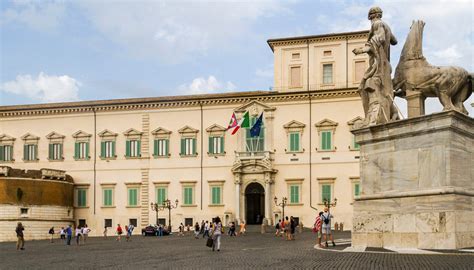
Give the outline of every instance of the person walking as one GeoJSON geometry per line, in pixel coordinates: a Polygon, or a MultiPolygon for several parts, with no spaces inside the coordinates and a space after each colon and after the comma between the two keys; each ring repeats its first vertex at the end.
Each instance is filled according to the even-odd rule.
{"type": "Polygon", "coordinates": [[[82,235],[82,230],[80,226],[76,227],[75,231],[76,241],[76,245],[80,245],[80,243],[82,235]]]}
{"type": "Polygon", "coordinates": [[[54,231],[54,227],[51,227],[49,230],[48,234],[52,235],[51,236],[50,243],[54,243],[54,236],[55,232],[54,231]]]}
{"type": "Polygon", "coordinates": [[[291,233],[290,222],[288,216],[286,216],[285,219],[284,224],[284,228],[285,236],[286,240],[291,240],[291,233]]]}
{"type": "Polygon", "coordinates": [[[296,221],[292,215],[290,218],[290,240],[295,240],[295,236],[296,226],[296,221]]]}
{"type": "Polygon", "coordinates": [[[107,238],[107,226],[104,226],[104,228],[103,235],[106,240],[107,238]]]}
{"type": "Polygon", "coordinates": [[[229,229],[229,236],[236,236],[235,230],[236,232],[236,226],[235,222],[231,222],[229,229]]]}
{"type": "Polygon", "coordinates": [[[242,220],[242,222],[240,224],[240,229],[238,234],[239,236],[247,234],[246,233],[246,224],[244,220],[242,220]]]}
{"type": "Polygon", "coordinates": [[[208,221],[206,221],[204,227],[204,229],[203,238],[208,237],[209,237],[210,226],[208,221]]]}
{"type": "Polygon", "coordinates": [[[66,232],[64,228],[65,227],[61,227],[60,234],[60,239],[65,241],[66,239],[66,232]]]}
{"type": "Polygon", "coordinates": [[[328,247],[328,238],[332,241],[332,245],[335,246],[336,246],[335,242],[334,242],[332,233],[331,232],[331,220],[333,217],[332,213],[331,215],[327,206],[324,208],[324,212],[321,217],[322,221],[322,229],[323,241],[325,242],[325,246],[328,247]]]}
{"type": "Polygon", "coordinates": [[[197,221],[194,226],[194,238],[197,239],[199,238],[200,228],[199,224],[197,221]]]}
{"type": "Polygon", "coordinates": [[[117,241],[121,242],[121,236],[123,232],[122,227],[119,225],[121,224],[117,224],[116,232],[117,236],[116,241],[117,241]]]}
{"type": "Polygon", "coordinates": [[[276,237],[280,236],[280,229],[281,223],[281,219],[278,219],[280,220],[276,223],[275,228],[276,230],[275,235],[276,237]]]}
{"type": "Polygon", "coordinates": [[[205,221],[203,219],[200,226],[200,234],[204,234],[205,225],[205,221]]]}
{"type": "Polygon", "coordinates": [[[158,226],[158,236],[161,236],[159,237],[163,236],[163,227],[160,223],[158,226]]]}
{"type": "Polygon", "coordinates": [[[18,222],[15,230],[17,237],[16,249],[19,250],[24,250],[24,232],[23,234],[24,228],[21,222],[18,222]]]}
{"type": "Polygon", "coordinates": [[[180,236],[184,236],[184,227],[183,223],[180,223],[179,227],[179,231],[178,235],[180,236]]]}
{"type": "Polygon", "coordinates": [[[321,217],[323,213],[324,212],[319,212],[318,216],[316,218],[315,222],[313,226],[313,232],[315,232],[317,234],[318,244],[319,247],[323,247],[321,246],[321,242],[322,232],[321,234],[322,226],[322,222],[321,217]]]}
{"type": "Polygon", "coordinates": [[[128,228],[126,228],[127,237],[127,241],[131,241],[132,240],[131,238],[134,228],[135,228],[133,224],[130,224],[129,223],[128,228]]]}
{"type": "Polygon", "coordinates": [[[91,230],[89,229],[87,224],[85,224],[85,225],[82,229],[82,237],[83,243],[84,245],[87,240],[88,236],[88,235],[91,230]]]}
{"type": "Polygon", "coordinates": [[[214,252],[216,248],[218,252],[220,251],[221,239],[223,227],[222,229],[222,223],[219,217],[216,217],[214,220],[212,233],[211,236],[213,240],[212,252],[213,250],[214,252]]]}
{"type": "Polygon", "coordinates": [[[71,225],[68,225],[68,226],[66,230],[66,245],[70,245],[71,243],[72,235],[73,233],[71,225]]]}

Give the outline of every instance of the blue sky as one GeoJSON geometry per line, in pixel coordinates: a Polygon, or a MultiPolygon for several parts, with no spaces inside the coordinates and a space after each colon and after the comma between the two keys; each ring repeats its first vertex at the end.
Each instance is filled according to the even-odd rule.
{"type": "MultiPolygon", "coordinates": [[[[366,16],[369,6],[380,5],[384,11],[384,18],[391,26],[400,43],[392,51],[392,67],[396,66],[402,45],[413,19],[425,20],[424,54],[433,65],[459,65],[473,73],[473,66],[473,1],[391,1],[180,1],[105,0],[85,1],[30,1],[1,1],[0,14],[1,47],[0,64],[0,105],[100,99],[259,90],[267,90],[273,85],[273,55],[265,40],[270,38],[338,32],[368,29],[369,25],[366,16]]],[[[430,100],[427,111],[440,110],[436,100],[430,100]]],[[[469,105],[470,114],[474,112],[469,105]]],[[[473,96],[468,102],[474,102],[473,96]]]]}

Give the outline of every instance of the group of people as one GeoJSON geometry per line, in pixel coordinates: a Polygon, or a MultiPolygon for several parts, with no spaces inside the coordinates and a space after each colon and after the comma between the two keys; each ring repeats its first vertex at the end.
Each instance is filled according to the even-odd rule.
{"type": "MultiPolygon", "coordinates": [[[[135,228],[133,224],[125,225],[124,229],[123,230],[120,224],[117,224],[116,232],[117,236],[116,241],[121,242],[121,237],[125,230],[126,236],[125,235],[126,239],[127,242],[131,241],[131,237],[134,229],[135,228]]],[[[104,237],[108,236],[106,235],[108,234],[104,233],[104,237]]],[[[107,229],[108,228],[105,228],[105,232],[107,229]]]]}
{"type": "Polygon", "coordinates": [[[328,240],[331,240],[333,246],[336,246],[333,237],[331,230],[331,220],[333,216],[329,211],[328,207],[324,207],[324,212],[319,212],[318,216],[316,218],[315,222],[313,226],[313,232],[317,233],[318,242],[318,246],[321,247],[328,247],[328,240]],[[323,241],[325,243],[324,246],[320,243],[323,241]]]}
{"type": "Polygon", "coordinates": [[[284,236],[286,240],[295,240],[295,235],[297,223],[293,216],[289,216],[291,217],[289,219],[287,215],[282,221],[281,218],[275,226],[276,232],[275,231],[275,236],[279,237],[283,237],[284,236]]]}
{"type": "MultiPolygon", "coordinates": [[[[73,227],[69,224],[66,228],[62,227],[59,232],[60,236],[60,239],[64,241],[66,245],[71,245],[71,241],[73,237],[73,233],[74,234],[76,242],[76,246],[77,245],[85,244],[87,240],[88,236],[88,235],[91,231],[91,230],[86,223],[85,225],[81,227],[82,226],[73,227]]],[[[54,227],[52,227],[49,231],[50,236],[51,234],[51,243],[53,242],[54,234],[55,234],[54,227]]]]}

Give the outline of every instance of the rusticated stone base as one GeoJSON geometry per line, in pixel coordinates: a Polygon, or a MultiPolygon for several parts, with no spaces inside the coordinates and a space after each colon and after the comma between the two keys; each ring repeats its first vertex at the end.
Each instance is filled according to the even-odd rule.
{"type": "Polygon", "coordinates": [[[354,247],[416,248],[425,249],[456,249],[474,246],[474,119],[453,111],[407,119],[387,124],[354,130],[356,140],[361,146],[360,176],[361,180],[361,195],[354,204],[352,243],[354,247]]]}

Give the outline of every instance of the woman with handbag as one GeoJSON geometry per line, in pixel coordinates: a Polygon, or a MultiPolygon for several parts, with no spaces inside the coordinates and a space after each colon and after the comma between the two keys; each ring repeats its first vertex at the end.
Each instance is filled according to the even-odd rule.
{"type": "Polygon", "coordinates": [[[220,250],[220,243],[223,230],[222,223],[219,217],[217,217],[214,219],[213,230],[211,236],[213,240],[212,251],[213,251],[217,248],[218,253],[220,250]]]}

